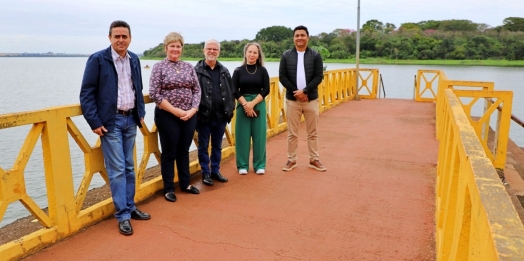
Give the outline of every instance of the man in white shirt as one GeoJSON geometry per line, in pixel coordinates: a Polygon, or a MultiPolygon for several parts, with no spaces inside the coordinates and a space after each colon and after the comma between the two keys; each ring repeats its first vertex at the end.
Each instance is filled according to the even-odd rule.
{"type": "Polygon", "coordinates": [[[291,49],[284,52],[280,60],[279,75],[279,79],[284,88],[286,88],[286,111],[288,130],[288,147],[287,154],[288,160],[286,164],[283,168],[284,171],[290,171],[297,167],[298,132],[300,124],[301,116],[304,115],[306,124],[308,148],[309,152],[309,162],[308,167],[321,171],[327,170],[319,160],[318,145],[318,137],[317,128],[319,116],[318,85],[322,82],[323,76],[323,65],[322,58],[319,53],[308,47],[309,33],[306,27],[301,25],[294,28],[294,34],[293,38],[295,46],[291,49]]]}

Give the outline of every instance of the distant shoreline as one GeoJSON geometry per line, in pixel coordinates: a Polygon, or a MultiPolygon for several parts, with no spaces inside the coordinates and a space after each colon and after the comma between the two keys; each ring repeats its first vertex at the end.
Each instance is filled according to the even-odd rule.
{"type": "MultiPolygon", "coordinates": [[[[504,60],[402,60],[379,58],[368,58],[364,59],[359,59],[359,64],[373,64],[396,65],[420,65],[443,66],[483,66],[506,67],[524,67],[524,60],[516,60],[512,61],[504,60]]],[[[329,59],[329,58],[322,61],[326,64],[333,63],[339,63],[356,64],[356,59],[329,59]]],[[[218,61],[242,61],[242,58],[223,58],[219,57],[218,61]]],[[[204,58],[183,57],[180,59],[187,61],[197,61],[204,58]]],[[[265,62],[279,62],[281,58],[265,58],[265,62]]],[[[165,58],[159,58],[145,57],[140,57],[141,60],[162,60],[165,58]]]]}
{"type": "MultiPolygon", "coordinates": [[[[433,65],[456,66],[484,66],[507,67],[524,67],[524,60],[517,60],[513,61],[503,60],[402,60],[378,58],[369,58],[365,59],[360,59],[360,64],[375,64],[398,65],[433,65]]],[[[12,58],[29,57],[33,58],[50,57],[89,57],[91,54],[75,54],[53,53],[0,53],[0,58],[12,58]]],[[[324,59],[324,63],[340,63],[355,64],[355,59],[328,59],[324,59]]],[[[242,61],[242,58],[220,58],[221,61],[242,61]]],[[[162,60],[165,58],[156,58],[141,56],[140,60],[162,60]]],[[[182,57],[182,60],[191,61],[197,61],[204,58],[182,57]]],[[[266,62],[279,62],[280,58],[266,58],[266,62]]]]}
{"type": "Polygon", "coordinates": [[[75,54],[55,53],[0,53],[0,58],[22,57],[88,57],[91,55],[87,54],[75,54]]]}

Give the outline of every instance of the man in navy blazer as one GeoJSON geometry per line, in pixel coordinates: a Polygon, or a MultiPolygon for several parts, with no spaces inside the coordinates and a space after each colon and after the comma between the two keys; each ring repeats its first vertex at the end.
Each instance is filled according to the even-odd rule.
{"type": "Polygon", "coordinates": [[[135,141],[137,125],[141,128],[145,114],[145,106],[142,91],[142,82],[140,62],[137,55],[127,50],[131,40],[130,26],[125,21],[114,21],[110,26],[108,37],[112,45],[108,48],[97,52],[90,56],[87,62],[83,77],[80,94],[80,102],[84,117],[95,134],[100,136],[105,165],[109,179],[111,192],[115,209],[115,216],[119,223],[120,234],[129,235],[134,233],[129,219],[146,220],[150,219],[150,215],[137,209],[134,201],[135,189],[135,178],[133,152],[135,141]]]}

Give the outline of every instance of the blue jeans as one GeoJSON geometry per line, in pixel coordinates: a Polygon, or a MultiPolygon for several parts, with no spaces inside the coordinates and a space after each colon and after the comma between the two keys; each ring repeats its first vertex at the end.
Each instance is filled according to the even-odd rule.
{"type": "Polygon", "coordinates": [[[214,121],[209,123],[198,122],[196,128],[198,135],[198,155],[199,163],[201,167],[203,177],[208,176],[212,173],[219,173],[222,153],[222,142],[227,122],[223,121],[219,122],[214,121]],[[209,156],[208,150],[210,137],[211,139],[211,159],[209,156]],[[211,171],[210,168],[210,162],[211,164],[211,171]]]}
{"type": "Polygon", "coordinates": [[[134,200],[135,192],[135,178],[133,152],[135,141],[137,126],[135,119],[131,116],[116,115],[115,127],[113,131],[108,131],[101,137],[101,141],[105,164],[109,180],[111,192],[116,213],[115,216],[119,222],[130,219],[130,213],[136,209],[134,200]]]}

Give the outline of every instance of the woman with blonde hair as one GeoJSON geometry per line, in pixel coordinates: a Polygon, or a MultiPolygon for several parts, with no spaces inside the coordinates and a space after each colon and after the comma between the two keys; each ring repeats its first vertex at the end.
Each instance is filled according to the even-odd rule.
{"type": "Polygon", "coordinates": [[[195,114],[197,113],[201,97],[201,91],[196,73],[191,64],[180,60],[182,54],[184,42],[183,38],[180,34],[173,32],[167,35],[164,40],[165,59],[155,64],[151,73],[149,94],[151,99],[156,103],[155,114],[155,121],[159,134],[161,149],[161,170],[164,186],[163,192],[166,200],[172,202],[177,201],[174,192],[174,164],[176,160],[180,190],[194,194],[199,194],[199,190],[190,184],[189,159],[189,150],[197,121],[195,114]]]}
{"type": "Polygon", "coordinates": [[[236,159],[237,169],[241,175],[247,174],[249,167],[250,144],[253,143],[253,167],[256,174],[264,174],[266,165],[266,138],[267,126],[265,97],[269,94],[269,90],[270,82],[268,73],[264,65],[264,58],[261,47],[257,42],[247,43],[244,49],[244,57],[241,66],[236,68],[232,77],[233,86],[235,91],[234,95],[238,102],[237,108],[235,129],[236,159]]]}

